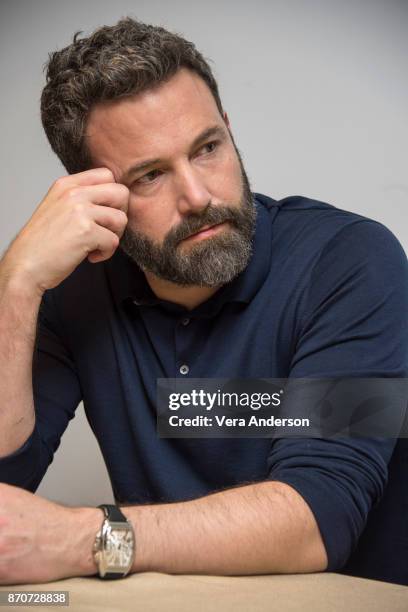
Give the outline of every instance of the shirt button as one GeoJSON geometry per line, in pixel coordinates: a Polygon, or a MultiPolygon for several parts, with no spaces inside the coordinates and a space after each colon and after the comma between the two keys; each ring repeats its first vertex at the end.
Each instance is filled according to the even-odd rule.
{"type": "Polygon", "coordinates": [[[189,369],[188,365],[184,364],[180,367],[179,372],[184,375],[188,374],[189,370],[189,369]]]}
{"type": "Polygon", "coordinates": [[[184,326],[187,326],[190,322],[190,318],[186,317],[181,320],[181,324],[184,326]]]}

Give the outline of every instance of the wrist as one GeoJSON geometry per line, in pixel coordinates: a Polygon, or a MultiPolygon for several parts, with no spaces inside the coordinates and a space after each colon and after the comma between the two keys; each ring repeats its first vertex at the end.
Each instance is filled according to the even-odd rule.
{"type": "Polygon", "coordinates": [[[70,516],[72,524],[67,532],[71,541],[70,544],[69,563],[72,568],[72,576],[86,576],[98,574],[98,569],[95,562],[93,550],[96,535],[100,528],[103,521],[103,514],[101,510],[97,508],[86,507],[69,508],[70,516]]]}
{"type": "Polygon", "coordinates": [[[10,295],[14,298],[34,300],[34,303],[40,303],[45,290],[39,284],[35,282],[33,274],[28,267],[21,266],[19,267],[10,265],[5,258],[0,265],[0,286],[3,294],[10,295]]]}
{"type": "Polygon", "coordinates": [[[160,524],[158,515],[159,505],[146,505],[121,505],[120,510],[132,524],[135,532],[136,546],[131,572],[136,573],[152,571],[160,571],[159,560],[163,552],[163,542],[161,539],[161,531],[157,528],[160,524]]]}

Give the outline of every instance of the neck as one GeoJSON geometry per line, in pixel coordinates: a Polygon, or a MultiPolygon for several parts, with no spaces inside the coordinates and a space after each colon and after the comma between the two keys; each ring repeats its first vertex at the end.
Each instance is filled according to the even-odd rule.
{"type": "Polygon", "coordinates": [[[207,300],[218,291],[221,286],[211,287],[189,286],[185,287],[171,282],[160,279],[152,273],[145,271],[146,279],[155,295],[160,299],[166,300],[183,306],[189,310],[191,310],[207,300]]]}

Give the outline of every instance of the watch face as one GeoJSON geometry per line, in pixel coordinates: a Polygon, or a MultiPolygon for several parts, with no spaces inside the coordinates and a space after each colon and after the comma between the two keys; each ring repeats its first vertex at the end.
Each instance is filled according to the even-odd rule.
{"type": "Polygon", "coordinates": [[[108,566],[117,566],[123,569],[127,567],[132,560],[133,552],[133,540],[131,532],[127,529],[118,529],[116,528],[111,530],[106,540],[106,547],[105,549],[106,559],[108,566]]]}
{"type": "Polygon", "coordinates": [[[110,521],[105,521],[102,528],[101,541],[99,551],[96,556],[98,564],[99,572],[102,577],[107,573],[116,573],[126,575],[131,568],[134,556],[134,539],[133,530],[130,524],[110,521]]]}

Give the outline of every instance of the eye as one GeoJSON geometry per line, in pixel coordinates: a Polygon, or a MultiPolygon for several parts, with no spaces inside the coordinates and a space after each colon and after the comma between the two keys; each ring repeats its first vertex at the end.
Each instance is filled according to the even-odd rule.
{"type": "Polygon", "coordinates": [[[147,173],[141,177],[136,180],[136,184],[149,184],[155,181],[155,179],[161,174],[161,170],[156,169],[147,173]]]}
{"type": "Polygon", "coordinates": [[[217,141],[211,141],[202,146],[198,151],[198,155],[202,152],[205,154],[209,154],[214,152],[220,143],[217,141]]]}

